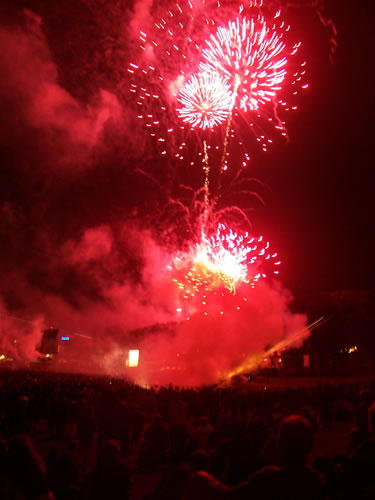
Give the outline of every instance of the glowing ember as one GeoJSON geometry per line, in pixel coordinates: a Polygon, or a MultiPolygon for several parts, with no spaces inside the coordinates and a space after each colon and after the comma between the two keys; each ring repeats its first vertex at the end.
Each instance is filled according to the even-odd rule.
{"type": "Polygon", "coordinates": [[[191,78],[180,91],[177,101],[182,104],[182,107],[177,109],[178,114],[183,121],[189,123],[194,127],[198,127],[203,129],[212,128],[226,120],[233,105],[233,99],[229,84],[222,78],[214,73],[202,73],[204,74],[193,75],[191,78]]]}

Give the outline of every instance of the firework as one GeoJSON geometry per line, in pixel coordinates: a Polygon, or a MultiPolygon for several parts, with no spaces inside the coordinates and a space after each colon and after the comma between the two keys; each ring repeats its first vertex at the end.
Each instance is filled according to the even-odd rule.
{"type": "Polygon", "coordinates": [[[265,152],[272,141],[270,136],[276,131],[286,136],[285,124],[278,114],[278,109],[289,110],[297,107],[287,104],[285,91],[296,94],[298,86],[302,87],[303,65],[292,63],[290,56],[296,53],[300,44],[290,41],[290,26],[282,20],[279,10],[264,6],[262,2],[254,1],[236,5],[229,1],[217,2],[209,0],[183,0],[177,3],[168,2],[155,7],[152,12],[152,20],[138,35],[139,45],[134,62],[129,63],[130,88],[137,106],[137,116],[141,119],[163,154],[168,154],[179,160],[189,160],[191,164],[195,163],[196,137],[192,132],[226,122],[226,127],[216,127],[217,134],[225,136],[212,138],[211,149],[225,149],[221,155],[226,166],[232,151],[242,149],[244,156],[241,160],[241,166],[246,167],[249,158],[244,145],[253,134],[265,152]],[[215,86],[226,102],[221,104],[208,118],[202,106],[205,102],[202,95],[207,87],[207,78],[194,76],[207,71],[215,76],[215,86]],[[230,108],[228,92],[225,85],[229,85],[235,101],[230,108]],[[229,121],[225,108],[229,106],[230,116],[234,103],[235,107],[229,121]],[[219,84],[218,75],[223,79],[219,84]]]}
{"type": "Polygon", "coordinates": [[[279,267],[281,263],[276,252],[271,252],[269,243],[262,236],[256,237],[252,236],[248,233],[243,234],[232,230],[220,222],[215,233],[209,237],[203,232],[200,241],[190,251],[174,258],[173,264],[167,267],[172,273],[172,280],[178,288],[179,302],[177,313],[185,312],[188,318],[193,313],[202,313],[206,315],[208,306],[225,302],[231,304],[238,309],[240,301],[247,301],[247,291],[255,287],[256,283],[270,275],[279,275],[279,267]],[[239,290],[241,291],[238,299],[233,299],[239,290]]]}
{"type": "Polygon", "coordinates": [[[191,78],[180,91],[177,101],[182,105],[177,111],[179,116],[185,123],[190,123],[192,127],[198,127],[204,129],[208,128],[210,129],[226,120],[233,106],[233,98],[230,86],[223,78],[214,73],[201,73],[203,74],[193,75],[191,78]]]}
{"type": "MultiPolygon", "coordinates": [[[[245,111],[254,111],[274,98],[281,87],[286,75],[286,46],[276,29],[270,29],[263,18],[251,19],[237,17],[236,21],[230,21],[227,27],[219,27],[216,34],[211,36],[203,53],[205,62],[201,63],[201,69],[208,72],[218,73],[231,82],[236,91],[236,104],[245,111]]],[[[299,46],[295,44],[293,51],[299,46]]]]}
{"type": "MultiPolygon", "coordinates": [[[[266,273],[260,270],[261,264],[261,260],[264,256],[265,261],[273,260],[277,257],[277,253],[270,254],[269,249],[269,242],[264,241],[262,236],[256,238],[249,235],[249,233],[241,234],[227,228],[224,224],[219,223],[215,235],[209,238],[203,234],[201,243],[197,245],[196,252],[195,262],[205,268],[210,272],[218,276],[226,288],[234,292],[236,285],[241,282],[249,283],[253,286],[260,279],[266,277],[266,273]]],[[[274,264],[279,265],[280,261],[274,261],[274,264]]],[[[272,272],[278,274],[278,269],[272,272]]]]}

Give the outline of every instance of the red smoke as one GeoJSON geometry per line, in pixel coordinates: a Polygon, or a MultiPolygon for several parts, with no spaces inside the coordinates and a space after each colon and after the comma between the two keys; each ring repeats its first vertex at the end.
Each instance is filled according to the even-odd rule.
{"type": "MultiPolygon", "coordinates": [[[[98,370],[110,373],[121,371],[125,373],[124,365],[128,347],[140,348],[140,367],[135,371],[136,381],[149,383],[172,382],[187,385],[216,382],[250,355],[264,351],[267,346],[274,344],[303,329],[305,325],[305,316],[291,314],[287,307],[291,296],[279,286],[261,282],[247,294],[247,301],[241,303],[241,309],[237,310],[234,306],[240,298],[239,291],[236,296],[229,293],[208,308],[209,313],[207,317],[197,314],[188,321],[179,322],[181,318],[176,309],[176,289],[166,268],[170,255],[157,244],[148,232],[123,227],[121,236],[114,234],[109,227],[103,226],[87,230],[79,241],[68,241],[63,246],[57,260],[73,267],[76,273],[85,280],[90,279],[95,295],[84,294],[82,284],[73,302],[59,293],[47,294],[25,285],[22,291],[28,303],[28,309],[44,311],[44,320],[31,330],[40,332],[42,324],[59,326],[74,340],[78,333],[87,337],[83,351],[81,342],[75,354],[84,365],[84,369],[98,370]],[[158,323],[164,324],[179,321],[167,333],[161,330],[136,338],[128,332],[158,323]],[[138,275],[136,279],[122,270],[130,268],[125,254],[131,255],[138,253],[138,275]],[[127,244],[127,252],[118,252],[122,244],[127,244]],[[225,313],[221,316],[218,308],[225,313]]],[[[35,352],[28,341],[28,359],[35,352]]],[[[18,356],[25,358],[24,353],[19,351],[18,356]]]]}
{"type": "Polygon", "coordinates": [[[0,72],[8,77],[0,81],[0,96],[7,107],[5,112],[9,121],[10,142],[18,139],[27,126],[38,142],[43,144],[44,154],[51,156],[52,162],[45,159],[41,161],[39,167],[47,163],[49,168],[60,169],[64,166],[73,164],[77,167],[90,162],[90,155],[100,139],[106,122],[110,121],[125,125],[121,107],[116,96],[107,90],[99,89],[97,95],[91,98],[91,102],[81,103],[59,84],[58,69],[52,57],[42,29],[41,18],[30,11],[24,10],[21,18],[23,26],[0,27],[0,72]]]}

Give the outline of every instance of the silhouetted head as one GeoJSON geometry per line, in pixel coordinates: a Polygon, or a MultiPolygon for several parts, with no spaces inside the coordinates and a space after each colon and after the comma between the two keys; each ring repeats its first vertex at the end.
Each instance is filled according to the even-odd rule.
{"type": "Polygon", "coordinates": [[[203,426],[207,426],[208,424],[208,420],[207,416],[201,416],[200,421],[200,425],[203,426]]]}
{"type": "Polygon", "coordinates": [[[209,454],[204,450],[196,450],[191,454],[190,459],[191,470],[194,472],[198,471],[202,471],[202,470],[207,472],[209,469],[209,454]]]}
{"type": "Polygon", "coordinates": [[[161,415],[157,414],[157,416],[156,414],[153,420],[154,425],[158,427],[161,427],[163,425],[163,421],[161,415]]]}
{"type": "Polygon", "coordinates": [[[19,493],[28,498],[38,497],[47,490],[45,465],[41,457],[34,447],[29,438],[22,436],[18,436],[9,442],[7,458],[7,466],[8,476],[10,480],[16,488],[19,493]]]}
{"type": "Polygon", "coordinates": [[[27,396],[20,396],[18,399],[18,403],[19,407],[23,408],[27,408],[29,401],[27,396]]]}
{"type": "Polygon", "coordinates": [[[6,462],[7,448],[6,442],[5,441],[1,435],[0,436],[0,475],[2,474],[4,470],[4,466],[6,462]]]}
{"type": "Polygon", "coordinates": [[[360,392],[360,401],[361,405],[368,406],[371,404],[372,400],[372,395],[370,390],[368,389],[362,389],[360,392]]]}
{"type": "Polygon", "coordinates": [[[375,438],[375,402],[373,403],[372,403],[368,410],[369,426],[369,430],[372,437],[375,438]]]}
{"type": "Polygon", "coordinates": [[[77,450],[78,446],[78,442],[76,440],[72,440],[68,443],[67,448],[67,450],[70,452],[72,452],[76,450],[77,450]]]}
{"type": "Polygon", "coordinates": [[[119,443],[115,440],[108,440],[110,441],[106,441],[103,447],[101,455],[102,455],[102,461],[105,463],[110,464],[118,462],[120,458],[120,448],[119,443]]]}
{"type": "Polygon", "coordinates": [[[314,440],[311,425],[308,420],[301,416],[297,415],[293,415],[283,419],[280,426],[279,433],[279,447],[286,461],[290,463],[298,463],[303,462],[312,449],[314,440]]]}

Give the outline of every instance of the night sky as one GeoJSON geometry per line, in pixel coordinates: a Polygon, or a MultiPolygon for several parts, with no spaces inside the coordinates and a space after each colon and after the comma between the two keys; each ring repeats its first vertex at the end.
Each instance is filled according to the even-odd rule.
{"type": "Polygon", "coordinates": [[[298,293],[344,289],[373,289],[374,267],[373,263],[374,241],[371,219],[374,212],[373,183],[373,133],[372,116],[374,101],[371,90],[375,84],[373,68],[369,64],[375,45],[371,34],[374,18],[374,4],[370,2],[327,2],[327,6],[338,31],[338,46],[334,65],[330,64],[322,51],[322,41],[313,39],[309,32],[308,51],[312,53],[311,64],[311,87],[308,95],[304,95],[300,110],[289,122],[290,144],[286,147],[272,152],[269,159],[273,171],[265,173],[273,190],[274,197],[269,207],[267,218],[272,220],[272,213],[277,214],[271,224],[284,255],[285,281],[298,293]]]}
{"type": "MultiPolygon", "coordinates": [[[[2,279],[0,294],[8,311],[25,309],[32,314],[33,304],[26,297],[34,292],[59,295],[78,309],[82,296],[100,299],[100,289],[92,274],[76,268],[63,257],[88,228],[106,225],[119,234],[116,248],[117,258],[100,271],[106,275],[137,282],[140,265],[136,245],[130,245],[122,227],[148,227],[154,213],[166,203],[171,174],[166,162],[143,150],[141,124],[134,123],[126,107],[127,96],[123,92],[129,49],[125,35],[131,11],[126,1],[70,1],[58,3],[40,0],[18,1],[0,8],[0,107],[1,111],[0,158],[0,263],[2,279]],[[161,189],[140,170],[153,176],[165,189],[161,189]]],[[[375,7],[374,3],[326,0],[326,14],[336,24],[338,46],[330,62],[330,30],[323,27],[313,10],[306,8],[294,9],[293,16],[308,64],[309,90],[300,95],[298,112],[286,116],[290,143],[277,139],[267,153],[254,152],[249,175],[259,178],[268,187],[258,186],[265,205],[255,204],[254,228],[265,235],[279,251],[283,263],[281,281],[296,295],[344,289],[372,289],[374,243],[372,219],[374,214],[373,175],[373,91],[375,87],[373,63],[375,48],[373,33],[375,7]]],[[[185,176],[185,184],[198,187],[197,174],[186,169],[174,175],[185,176]]]]}

